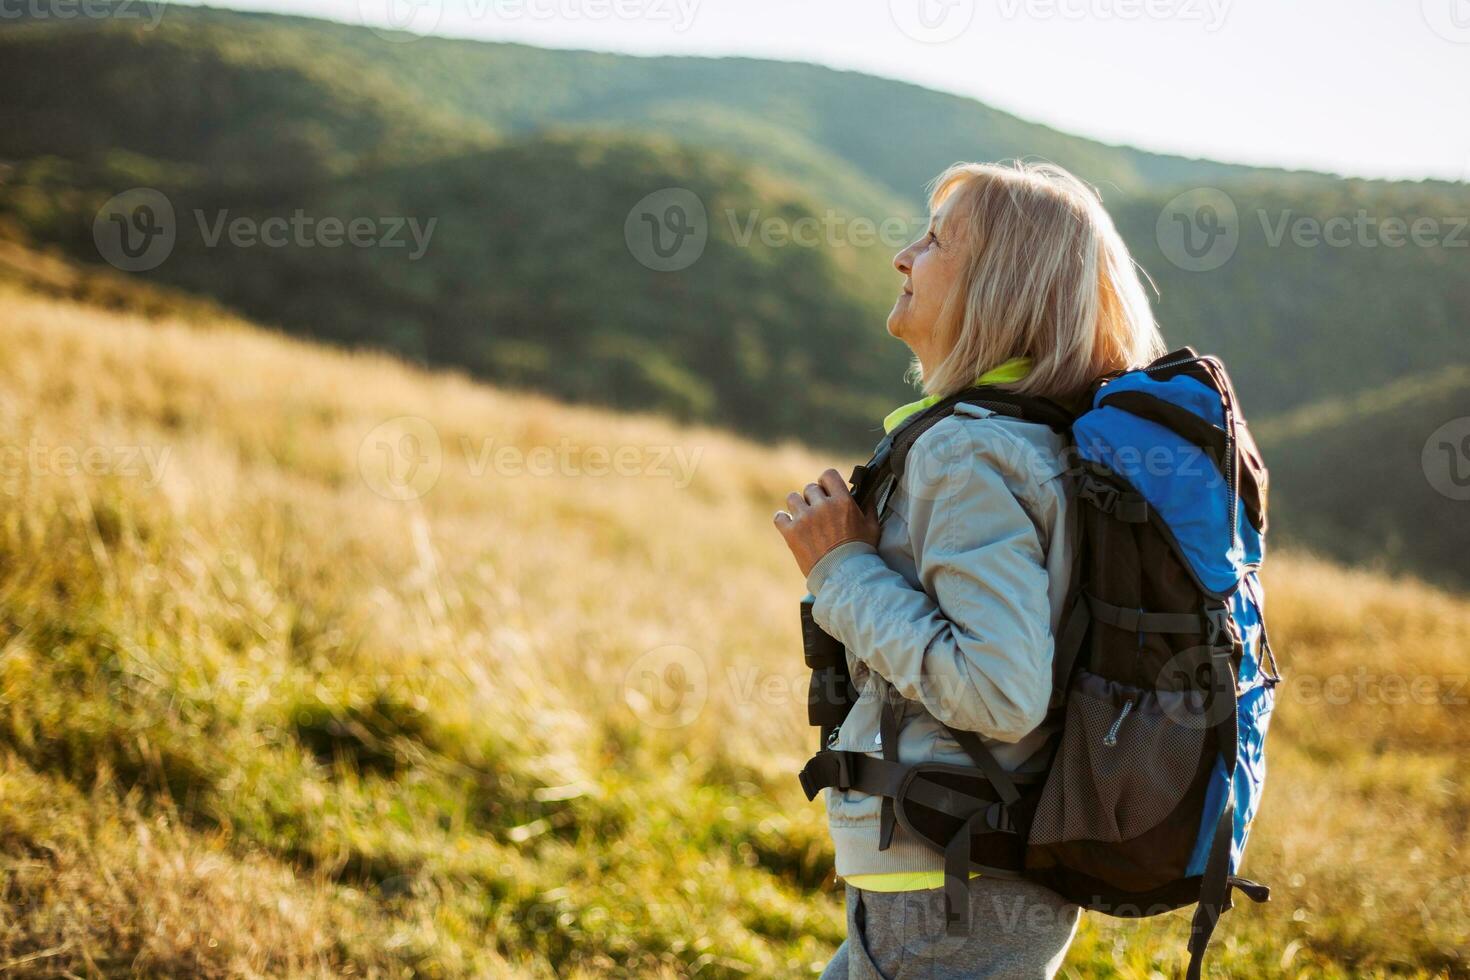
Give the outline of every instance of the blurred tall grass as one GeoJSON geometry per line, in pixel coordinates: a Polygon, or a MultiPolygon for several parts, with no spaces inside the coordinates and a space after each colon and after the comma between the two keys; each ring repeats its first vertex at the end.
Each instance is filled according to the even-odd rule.
{"type": "MultiPolygon", "coordinates": [[[[760,447],[718,432],[555,403],[404,367],[384,357],[329,352],[208,313],[106,310],[9,281],[0,294],[0,834],[0,974],[24,976],[804,976],[820,969],[844,931],[820,805],[804,802],[791,774],[809,749],[794,609],[802,584],[768,522],[785,493],[835,462],[796,446],[760,447]],[[385,494],[374,439],[390,447],[407,431],[438,439],[410,444],[440,471],[426,493],[385,494]],[[594,475],[588,448],[630,461],[623,474],[594,475]],[[683,486],[673,452],[698,463],[683,486]]],[[[1275,886],[1274,902],[1228,915],[1212,962],[1232,976],[1463,976],[1470,964],[1470,856],[1466,852],[1470,602],[1417,584],[1338,568],[1302,555],[1272,554],[1266,572],[1271,633],[1287,676],[1271,739],[1269,788],[1245,871],[1275,886]]],[[[1134,925],[1089,918],[1065,967],[1068,976],[1169,976],[1181,968],[1187,919],[1174,915],[1134,925]]]]}

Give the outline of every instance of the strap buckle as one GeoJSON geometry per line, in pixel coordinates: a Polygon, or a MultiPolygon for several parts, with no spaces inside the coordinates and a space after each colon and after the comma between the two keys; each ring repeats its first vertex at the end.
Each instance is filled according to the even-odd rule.
{"type": "Polygon", "coordinates": [[[1110,514],[1116,509],[1120,494],[1118,488],[1089,476],[1085,476],[1078,490],[1078,497],[1090,503],[1106,514],[1110,514]]]}
{"type": "Polygon", "coordinates": [[[1207,645],[1217,649],[1223,645],[1227,651],[1234,645],[1229,642],[1229,626],[1230,614],[1228,609],[1223,605],[1208,605],[1204,611],[1204,616],[1207,626],[1207,645]]]}

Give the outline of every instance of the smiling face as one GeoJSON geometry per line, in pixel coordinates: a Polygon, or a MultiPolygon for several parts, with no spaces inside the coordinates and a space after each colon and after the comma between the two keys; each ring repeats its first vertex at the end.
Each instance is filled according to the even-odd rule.
{"type": "Polygon", "coordinates": [[[941,361],[949,351],[940,348],[943,342],[939,326],[943,309],[967,265],[968,253],[964,243],[945,219],[950,205],[955,200],[952,194],[935,210],[926,233],[895,256],[893,265],[905,277],[902,290],[888,318],[888,333],[906,343],[918,358],[926,373],[941,361]]]}

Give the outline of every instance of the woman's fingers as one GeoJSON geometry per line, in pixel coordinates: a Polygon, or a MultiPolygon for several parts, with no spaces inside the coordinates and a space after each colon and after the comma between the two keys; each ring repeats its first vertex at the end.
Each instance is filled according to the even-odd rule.
{"type": "Polygon", "coordinates": [[[850,498],[846,482],[837,470],[829,468],[820,475],[817,481],[806,485],[801,492],[791,492],[787,498],[787,510],[776,512],[773,516],[773,523],[782,530],[787,530],[813,506],[832,498],[850,498]]]}
{"type": "Polygon", "coordinates": [[[849,495],[848,487],[845,480],[837,470],[829,468],[818,477],[818,483],[829,496],[839,498],[849,495]]]}

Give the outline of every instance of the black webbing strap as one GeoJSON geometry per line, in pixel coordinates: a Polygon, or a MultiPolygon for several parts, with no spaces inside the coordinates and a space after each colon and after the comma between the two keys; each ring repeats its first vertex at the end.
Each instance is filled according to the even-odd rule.
{"type": "Polygon", "coordinates": [[[944,855],[944,882],[946,933],[950,936],[962,937],[969,935],[969,902],[968,885],[971,848],[971,839],[980,829],[978,825],[984,814],[976,813],[969,818],[947,844],[944,855]]]}
{"type": "Polygon", "coordinates": [[[980,769],[1001,800],[998,810],[978,812],[970,816],[948,843],[945,850],[945,909],[947,934],[953,936],[967,936],[969,928],[969,903],[968,886],[971,837],[977,833],[990,832],[1013,832],[1007,808],[1021,799],[1012,775],[1005,770],[976,733],[945,727],[980,769]],[[980,820],[988,820],[982,831],[980,820]]]}
{"type": "MultiPolygon", "coordinates": [[[[1072,674],[1087,636],[1091,615],[1083,586],[1084,549],[1080,540],[1074,549],[1069,573],[1067,597],[1053,648],[1052,692],[1049,700],[1047,724],[1055,723],[1067,700],[1072,674]]],[[[1052,737],[1053,746],[1060,741],[1061,728],[1058,724],[1056,733],[1052,737]]]]}
{"type": "MultiPolygon", "coordinates": [[[[880,738],[884,760],[890,763],[898,763],[899,729],[904,702],[898,697],[891,684],[884,682],[884,697],[880,720],[880,738]]],[[[891,844],[896,824],[895,803],[893,796],[884,796],[880,805],[879,850],[886,850],[891,844]]]]}
{"type": "Polygon", "coordinates": [[[1065,702],[1069,688],[1071,675],[1084,642],[1091,617],[1090,607],[1084,599],[1084,593],[1076,588],[1072,600],[1063,615],[1053,651],[1053,682],[1050,708],[1057,708],[1065,702]]]}
{"type": "Polygon", "coordinates": [[[1091,616],[1094,620],[1132,632],[1168,633],[1175,634],[1202,634],[1207,632],[1205,623],[1198,613],[1162,613],[1133,608],[1126,608],[1110,604],[1089,593],[1084,593],[1091,616]]]}
{"type": "Polygon", "coordinates": [[[1012,774],[1005,770],[975,732],[953,729],[946,725],[946,729],[968,754],[982,772],[1003,803],[1008,806],[1017,802],[1021,796],[1015,785],[1012,774]]]}
{"type": "MultiPolygon", "coordinates": [[[[801,784],[809,801],[823,788],[852,789],[868,794],[896,799],[901,793],[905,799],[956,818],[965,819],[977,812],[982,812],[990,829],[1007,830],[1010,826],[1008,819],[992,799],[972,795],[926,778],[922,770],[909,778],[915,764],[889,762],[862,753],[843,750],[825,750],[812,757],[800,773],[801,784]]],[[[1046,774],[1039,773],[1015,776],[1021,782],[1035,782],[1046,774]]]]}
{"type": "Polygon", "coordinates": [[[1201,883],[1200,899],[1191,925],[1191,936],[1188,946],[1190,957],[1186,980],[1200,980],[1203,964],[1203,955],[1222,913],[1229,908],[1228,862],[1232,844],[1234,807],[1227,788],[1227,798],[1215,831],[1215,835],[1201,883]]]}
{"type": "Polygon", "coordinates": [[[1192,922],[1188,948],[1190,957],[1185,980],[1200,980],[1205,952],[1221,915],[1230,908],[1231,879],[1229,868],[1234,832],[1234,776],[1238,755],[1238,733],[1236,679],[1230,658],[1230,648],[1217,646],[1212,652],[1212,698],[1209,710],[1219,710],[1218,698],[1227,696],[1229,710],[1215,724],[1220,755],[1224,764],[1226,780],[1222,813],[1217,823],[1211,848],[1201,880],[1199,900],[1192,922]]]}

